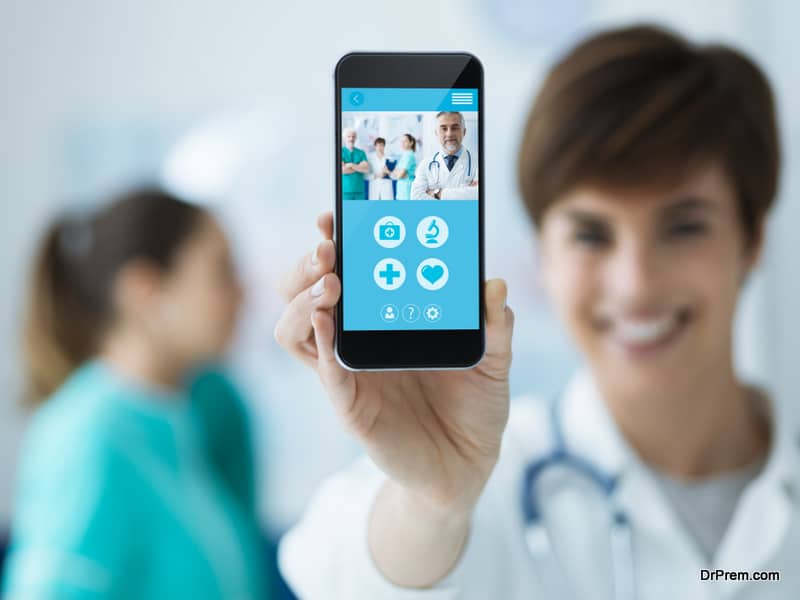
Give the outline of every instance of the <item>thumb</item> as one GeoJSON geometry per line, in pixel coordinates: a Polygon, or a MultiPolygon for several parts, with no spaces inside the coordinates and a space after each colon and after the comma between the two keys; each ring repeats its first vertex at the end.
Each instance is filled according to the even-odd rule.
{"type": "Polygon", "coordinates": [[[499,325],[502,326],[505,320],[505,313],[507,294],[507,283],[502,279],[493,279],[486,282],[484,289],[484,294],[486,309],[486,313],[487,327],[499,325]]]}
{"type": "Polygon", "coordinates": [[[484,291],[486,322],[486,349],[485,358],[493,363],[497,361],[493,366],[500,368],[507,368],[511,358],[511,346],[514,318],[513,311],[506,305],[507,293],[507,286],[505,281],[501,279],[493,279],[486,282],[484,291]]]}

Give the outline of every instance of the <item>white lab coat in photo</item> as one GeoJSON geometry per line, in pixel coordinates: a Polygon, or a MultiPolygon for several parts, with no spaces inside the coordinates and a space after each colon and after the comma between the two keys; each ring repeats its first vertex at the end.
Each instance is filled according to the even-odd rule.
{"type": "Polygon", "coordinates": [[[478,180],[478,166],[477,157],[463,147],[461,154],[453,166],[452,170],[448,170],[444,157],[445,153],[440,150],[417,166],[411,192],[411,200],[427,200],[431,199],[427,194],[428,190],[441,189],[441,200],[478,200],[478,186],[470,184],[478,180]]]}
{"type": "Polygon", "coordinates": [[[386,154],[381,160],[375,152],[368,155],[368,160],[371,172],[368,184],[368,200],[394,200],[394,192],[391,179],[384,179],[382,173],[383,167],[385,166],[386,154]]]}
{"type": "MultiPolygon", "coordinates": [[[[558,491],[558,502],[542,495],[543,520],[552,537],[551,553],[534,562],[525,541],[520,496],[524,467],[548,452],[552,443],[546,403],[527,398],[514,401],[499,461],[475,510],[467,544],[456,567],[436,586],[422,590],[401,588],[386,580],[371,560],[367,538],[368,517],[376,495],[386,476],[366,457],[323,482],[301,521],[283,538],[278,556],[282,573],[300,598],[307,600],[587,600],[611,600],[614,596],[607,503],[604,495],[576,474],[574,484],[558,491]]],[[[774,441],[764,469],[744,489],[726,532],[710,565],[666,498],[650,470],[641,463],[616,426],[587,371],[574,376],[562,398],[564,436],[567,448],[610,474],[620,476],[617,497],[631,524],[636,600],[794,600],[800,597],[800,519],[798,511],[800,479],[797,443],[789,429],[774,419],[774,441]],[[733,571],[779,570],[780,581],[702,581],[701,570],[718,568],[733,571]]]]}

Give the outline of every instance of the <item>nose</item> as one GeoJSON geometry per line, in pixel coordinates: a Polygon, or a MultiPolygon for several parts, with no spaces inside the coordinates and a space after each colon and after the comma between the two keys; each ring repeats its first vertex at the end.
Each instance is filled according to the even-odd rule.
{"type": "Polygon", "coordinates": [[[608,260],[605,276],[606,288],[613,300],[627,309],[636,310],[643,309],[657,303],[663,294],[661,269],[656,249],[642,240],[630,240],[617,244],[608,260]]]}

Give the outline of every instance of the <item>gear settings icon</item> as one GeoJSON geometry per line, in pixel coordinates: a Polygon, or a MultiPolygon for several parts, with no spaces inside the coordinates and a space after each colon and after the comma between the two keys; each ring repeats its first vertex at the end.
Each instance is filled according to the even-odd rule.
{"type": "Polygon", "coordinates": [[[424,317],[427,321],[432,322],[436,322],[440,320],[442,313],[441,308],[435,304],[431,304],[426,306],[423,312],[424,317]]]}

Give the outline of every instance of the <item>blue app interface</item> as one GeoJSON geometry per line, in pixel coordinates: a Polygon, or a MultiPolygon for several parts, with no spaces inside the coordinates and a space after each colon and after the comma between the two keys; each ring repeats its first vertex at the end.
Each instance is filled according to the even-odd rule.
{"type": "Polygon", "coordinates": [[[342,125],[341,158],[343,285],[344,330],[374,330],[477,329],[479,325],[479,250],[478,89],[410,88],[345,88],[341,89],[342,125]]]}

